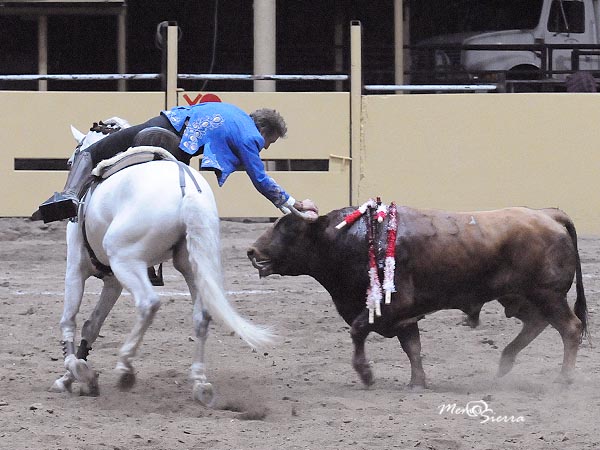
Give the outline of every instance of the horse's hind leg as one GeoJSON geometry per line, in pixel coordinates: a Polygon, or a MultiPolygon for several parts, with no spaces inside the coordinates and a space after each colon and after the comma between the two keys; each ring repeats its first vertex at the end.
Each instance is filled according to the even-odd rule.
{"type": "Polygon", "coordinates": [[[204,308],[193,274],[193,270],[185,246],[179,246],[174,253],[173,263],[175,268],[184,276],[194,302],[193,317],[194,330],[197,341],[190,373],[190,378],[193,383],[193,399],[207,406],[211,406],[214,402],[215,396],[212,384],[207,381],[205,359],[205,346],[208,335],[209,324],[211,320],[211,316],[204,308]]]}
{"type": "Polygon", "coordinates": [[[207,381],[205,363],[205,345],[208,335],[208,329],[211,317],[207,311],[203,309],[201,303],[195,301],[194,308],[193,319],[196,339],[197,337],[197,344],[190,373],[190,378],[193,382],[193,398],[202,404],[208,406],[212,406],[214,399],[214,393],[212,384],[207,381]]]}
{"type": "Polygon", "coordinates": [[[116,368],[121,374],[119,385],[121,389],[126,390],[131,388],[135,383],[135,374],[130,360],[135,356],[145,333],[152,322],[155,315],[160,306],[160,301],[158,296],[154,291],[148,276],[146,264],[142,261],[137,262],[131,261],[122,261],[116,257],[111,259],[111,267],[115,275],[123,286],[131,293],[134,299],[137,311],[137,318],[132,330],[126,339],[119,352],[119,359],[116,368]]]}

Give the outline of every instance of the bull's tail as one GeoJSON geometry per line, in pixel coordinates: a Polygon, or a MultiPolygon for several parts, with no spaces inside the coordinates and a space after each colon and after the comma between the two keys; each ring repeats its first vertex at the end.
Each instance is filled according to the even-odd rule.
{"type": "Polygon", "coordinates": [[[219,219],[214,204],[207,208],[206,199],[201,198],[202,194],[189,189],[182,201],[182,218],[186,227],[186,243],[198,289],[210,313],[221,320],[253,348],[260,347],[273,342],[275,336],[266,328],[255,325],[241,317],[227,299],[224,291],[220,252],[219,219]]]}
{"type": "Polygon", "coordinates": [[[574,306],[574,313],[580,320],[582,324],[582,331],[581,338],[587,337],[590,341],[590,337],[588,329],[588,312],[582,277],[581,265],[578,247],[578,242],[576,230],[574,224],[568,215],[562,211],[557,209],[550,209],[552,210],[547,210],[555,220],[565,227],[572,241],[575,250],[576,264],[576,300],[574,306]]]}

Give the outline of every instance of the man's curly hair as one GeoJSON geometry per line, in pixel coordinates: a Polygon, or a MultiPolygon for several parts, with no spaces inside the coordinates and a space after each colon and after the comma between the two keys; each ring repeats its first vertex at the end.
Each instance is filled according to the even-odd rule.
{"type": "Polygon", "coordinates": [[[250,114],[260,132],[267,136],[274,137],[285,137],[287,132],[287,127],[285,121],[281,115],[274,109],[263,108],[253,112],[250,114]]]}

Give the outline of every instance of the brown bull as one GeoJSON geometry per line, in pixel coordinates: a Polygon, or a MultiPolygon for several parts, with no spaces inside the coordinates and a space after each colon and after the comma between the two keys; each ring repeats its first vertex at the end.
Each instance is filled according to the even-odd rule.
{"type": "MultiPolygon", "coordinates": [[[[367,216],[341,231],[335,228],[354,208],[335,210],[311,223],[292,215],[282,217],[258,239],[248,251],[248,256],[262,277],[272,274],[289,275],[309,275],[319,282],[330,294],[340,315],[351,327],[351,335],[354,345],[353,366],[365,384],[373,383],[373,376],[365,355],[364,346],[368,334],[373,331],[385,337],[397,337],[411,364],[411,386],[425,386],[425,374],[422,367],[420,338],[417,320],[426,314],[445,309],[461,309],[476,323],[482,304],[496,299],[504,306],[507,317],[516,317],[523,322],[522,330],[502,352],[498,372],[500,377],[510,371],[519,352],[524,348],[550,324],[560,332],[564,346],[561,380],[570,382],[579,344],[586,331],[587,313],[575,228],[569,217],[558,209],[511,208],[493,211],[460,213],[399,207],[396,247],[395,291],[390,304],[381,304],[382,314],[370,324],[364,296],[369,285],[368,268],[367,216]],[[575,277],[576,283],[576,301],[573,312],[567,302],[567,294],[575,277]]],[[[378,244],[379,250],[386,247],[380,236],[378,244]]]]}

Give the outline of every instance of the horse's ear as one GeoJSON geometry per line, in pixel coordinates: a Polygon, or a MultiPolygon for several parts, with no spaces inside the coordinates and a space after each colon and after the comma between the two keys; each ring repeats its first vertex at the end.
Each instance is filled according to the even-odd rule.
{"type": "Polygon", "coordinates": [[[77,143],[81,143],[84,138],[85,138],[85,134],[84,134],[77,129],[72,125],[71,126],[71,131],[73,136],[77,142],[77,143]]]}

